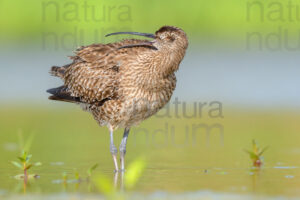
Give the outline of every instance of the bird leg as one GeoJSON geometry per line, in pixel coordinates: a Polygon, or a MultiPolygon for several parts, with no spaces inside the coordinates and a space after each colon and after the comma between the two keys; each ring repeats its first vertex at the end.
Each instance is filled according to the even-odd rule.
{"type": "Polygon", "coordinates": [[[114,184],[114,188],[117,192],[118,180],[118,176],[119,178],[118,174],[118,170],[116,173],[115,171],[114,178],[114,182],[113,180],[114,184]]]}
{"type": "Polygon", "coordinates": [[[110,129],[110,151],[112,155],[115,167],[115,172],[119,171],[118,170],[117,155],[118,151],[115,145],[114,146],[113,135],[113,131],[114,130],[110,129]]]}
{"type": "Polygon", "coordinates": [[[125,162],[126,146],[127,140],[129,133],[130,129],[129,128],[125,128],[122,140],[120,146],[119,151],[120,149],[120,155],[121,171],[124,172],[125,170],[125,162]]]}

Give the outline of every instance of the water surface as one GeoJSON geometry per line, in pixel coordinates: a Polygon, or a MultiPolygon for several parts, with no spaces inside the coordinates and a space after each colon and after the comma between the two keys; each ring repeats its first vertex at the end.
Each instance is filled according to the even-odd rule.
{"type": "MultiPolygon", "coordinates": [[[[132,130],[129,137],[126,161],[128,163],[142,156],[146,159],[147,165],[145,170],[131,194],[138,199],[141,195],[151,199],[180,197],[185,198],[198,199],[210,197],[214,199],[250,199],[254,197],[274,198],[285,197],[292,197],[296,198],[300,196],[300,168],[299,125],[300,115],[295,112],[271,111],[237,111],[233,109],[225,109],[223,118],[212,118],[205,114],[200,118],[185,119],[153,117],[132,130]],[[262,147],[269,146],[268,150],[264,153],[265,165],[259,170],[252,170],[250,158],[243,149],[251,149],[251,139],[256,139],[262,147]],[[194,136],[191,131],[193,126],[203,122],[208,125],[217,124],[222,125],[225,131],[221,134],[216,129],[209,133],[199,129],[194,136]]],[[[93,199],[104,195],[93,184],[85,181],[78,183],[74,182],[76,169],[82,178],[85,178],[87,169],[97,162],[99,166],[94,173],[102,173],[113,182],[114,178],[113,165],[109,150],[109,135],[106,128],[99,128],[90,115],[72,105],[58,104],[58,109],[53,107],[43,108],[30,107],[24,108],[20,106],[1,108],[0,145],[0,196],[10,198],[24,197],[24,186],[22,181],[17,180],[13,177],[21,172],[10,163],[19,155],[18,131],[21,130],[25,139],[31,134],[35,134],[30,150],[33,162],[41,161],[43,165],[39,167],[33,167],[29,172],[37,174],[41,177],[35,180],[30,180],[26,188],[26,197],[38,199],[42,197],[51,199],[55,198],[69,199],[83,197],[93,199]],[[67,172],[69,181],[66,186],[60,182],[63,172],[67,172]]],[[[122,130],[116,132],[115,141],[119,145],[122,135],[122,130]]],[[[116,186],[120,190],[122,180],[119,174],[116,186]]]]}

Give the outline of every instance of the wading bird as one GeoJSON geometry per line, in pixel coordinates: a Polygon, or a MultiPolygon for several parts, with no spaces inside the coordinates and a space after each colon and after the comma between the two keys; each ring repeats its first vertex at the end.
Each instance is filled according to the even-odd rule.
{"type": "Polygon", "coordinates": [[[115,171],[118,171],[117,153],[118,151],[113,140],[113,132],[118,128],[124,128],[124,134],[120,146],[120,155],[121,171],[124,171],[124,161],[126,150],[126,144],[130,128],[156,113],[159,110],[169,101],[176,86],[176,78],[174,73],[178,70],[179,65],[184,57],[188,44],[188,40],[185,33],[182,29],[171,26],[163,26],[154,34],[134,32],[118,32],[109,34],[105,36],[124,34],[143,36],[152,40],[126,39],[116,43],[102,44],[94,44],[87,46],[83,46],[76,50],[75,56],[70,57],[74,62],[61,67],[53,66],[49,72],[54,76],[60,77],[63,81],[64,85],[57,88],[46,90],[52,95],[48,99],[80,104],[83,109],[91,113],[100,126],[107,126],[110,132],[110,151],[112,155],[115,167],[115,171]]]}

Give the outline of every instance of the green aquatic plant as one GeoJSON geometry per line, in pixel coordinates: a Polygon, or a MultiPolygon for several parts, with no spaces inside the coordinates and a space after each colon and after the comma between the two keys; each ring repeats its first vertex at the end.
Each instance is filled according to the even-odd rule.
{"type": "Polygon", "coordinates": [[[137,159],[128,165],[128,171],[127,171],[125,176],[124,185],[126,189],[133,189],[136,185],[138,181],[142,175],[145,169],[146,165],[146,163],[144,159],[137,159]]]}
{"type": "Polygon", "coordinates": [[[64,184],[68,183],[67,182],[67,174],[68,173],[64,172],[62,174],[62,179],[64,184]]]}
{"type": "Polygon", "coordinates": [[[254,167],[261,167],[263,164],[263,156],[262,156],[264,152],[268,149],[268,147],[260,148],[255,140],[253,140],[252,143],[252,151],[246,150],[244,151],[249,154],[250,158],[252,161],[254,167]]]}
{"type": "Polygon", "coordinates": [[[22,151],[22,152],[21,156],[18,157],[19,161],[20,162],[12,161],[11,163],[18,168],[22,170],[23,170],[23,175],[17,175],[18,178],[22,178],[23,177],[25,181],[27,181],[29,177],[35,177],[35,178],[39,175],[33,175],[29,176],[28,174],[28,170],[34,166],[40,166],[41,164],[41,162],[31,163],[30,162],[32,155],[27,153],[26,151],[22,151]]]}
{"type": "MultiPolygon", "coordinates": [[[[98,163],[96,163],[87,170],[87,175],[88,175],[86,179],[86,181],[89,181],[90,177],[91,177],[94,170],[98,167],[98,163]]],[[[81,179],[79,172],[75,169],[74,170],[75,180],[78,182],[80,182],[84,180],[85,179],[81,179]]]]}
{"type": "Polygon", "coordinates": [[[75,180],[78,182],[82,181],[81,180],[79,172],[75,169],[74,170],[75,180]]]}
{"type": "Polygon", "coordinates": [[[63,183],[65,186],[68,182],[72,182],[77,183],[77,184],[82,182],[85,181],[89,182],[90,178],[91,177],[93,172],[98,166],[98,164],[96,164],[94,165],[87,170],[87,175],[89,176],[85,179],[80,176],[80,174],[77,169],[74,168],[74,173],[75,179],[71,180],[68,180],[68,176],[67,172],[63,172],[62,175],[62,180],[59,180],[59,182],[63,183]]]}
{"type": "Polygon", "coordinates": [[[92,176],[93,171],[98,167],[98,163],[95,164],[88,169],[87,171],[88,179],[92,176]]]}
{"type": "Polygon", "coordinates": [[[114,187],[113,183],[107,176],[102,173],[100,173],[98,172],[96,176],[93,179],[93,181],[98,189],[105,195],[108,196],[113,195],[117,192],[116,191],[114,187]]]}

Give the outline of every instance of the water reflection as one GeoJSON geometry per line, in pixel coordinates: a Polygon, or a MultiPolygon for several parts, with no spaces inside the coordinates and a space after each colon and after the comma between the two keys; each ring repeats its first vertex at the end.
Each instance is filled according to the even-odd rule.
{"type": "Polygon", "coordinates": [[[115,191],[119,191],[122,192],[126,191],[124,189],[124,180],[125,172],[123,171],[121,172],[115,172],[114,175],[114,187],[115,191]],[[119,181],[119,185],[118,183],[119,181]]]}
{"type": "Polygon", "coordinates": [[[253,167],[252,169],[251,167],[251,171],[250,173],[252,180],[252,192],[255,194],[257,190],[257,181],[258,181],[261,170],[261,168],[259,167],[253,167]]]}

